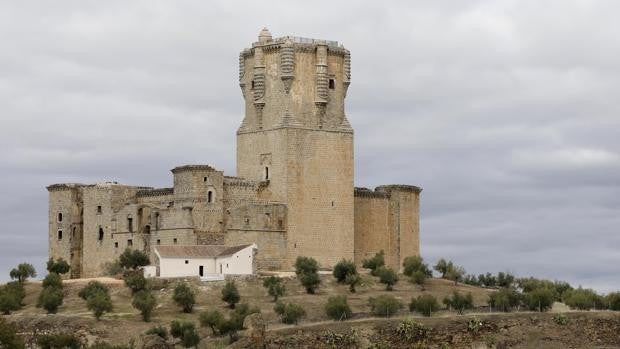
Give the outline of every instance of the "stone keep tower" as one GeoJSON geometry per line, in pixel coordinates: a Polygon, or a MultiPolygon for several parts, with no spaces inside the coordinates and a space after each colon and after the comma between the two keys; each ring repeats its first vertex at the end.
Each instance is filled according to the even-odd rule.
{"type": "Polygon", "coordinates": [[[294,37],[273,38],[266,28],[260,32],[258,40],[239,54],[239,81],[245,102],[245,116],[237,134],[237,172],[240,177],[263,182],[270,201],[285,203],[289,207],[286,226],[287,264],[291,267],[297,256],[314,256],[322,267],[330,267],[343,258],[352,260],[354,251],[354,190],[353,131],[345,115],[344,101],[350,82],[350,52],[336,42],[294,37]]]}

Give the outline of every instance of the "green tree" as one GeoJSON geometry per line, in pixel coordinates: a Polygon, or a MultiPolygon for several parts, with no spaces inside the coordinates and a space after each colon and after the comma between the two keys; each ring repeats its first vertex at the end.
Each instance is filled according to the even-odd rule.
{"type": "Polygon", "coordinates": [[[92,295],[99,292],[103,292],[107,294],[109,293],[109,290],[107,286],[106,286],[102,283],[98,281],[89,281],[87,285],[81,289],[78,293],[78,296],[84,300],[86,300],[92,295]]]}
{"type": "Polygon", "coordinates": [[[82,343],[77,336],[70,334],[49,334],[41,336],[37,339],[37,343],[41,349],[78,349],[82,347],[82,343]]]}
{"type": "Polygon", "coordinates": [[[124,278],[125,285],[131,290],[132,294],[136,294],[138,292],[147,288],[147,281],[142,272],[137,270],[133,271],[127,273],[124,278]]]}
{"type": "Polygon", "coordinates": [[[497,284],[497,278],[490,273],[488,271],[486,274],[482,274],[478,275],[478,281],[479,285],[486,287],[495,287],[497,284]]]}
{"type": "Polygon", "coordinates": [[[384,284],[386,285],[386,290],[388,291],[392,291],[393,289],[393,285],[397,283],[398,281],[398,277],[396,273],[392,268],[388,267],[380,267],[380,268],[376,270],[377,277],[378,275],[379,277],[379,281],[384,284]]]}
{"type": "Polygon", "coordinates": [[[538,288],[524,294],[524,302],[528,309],[534,311],[545,311],[551,307],[554,301],[554,290],[544,287],[538,288]]]}
{"type": "Polygon", "coordinates": [[[268,294],[273,297],[273,302],[277,302],[279,297],[284,295],[285,291],[285,287],[282,283],[281,278],[275,276],[271,276],[263,280],[263,287],[267,289],[268,294]]]}
{"type": "Polygon", "coordinates": [[[146,290],[141,290],[136,292],[133,297],[132,306],[140,311],[143,321],[148,322],[150,321],[151,316],[153,309],[157,306],[157,301],[154,295],[150,291],[146,290]]]}
{"type": "Polygon", "coordinates": [[[119,257],[118,259],[120,266],[126,269],[130,269],[135,270],[141,266],[145,266],[150,264],[149,258],[147,254],[139,250],[134,250],[127,248],[119,257]]]}
{"type": "Polygon", "coordinates": [[[515,282],[515,276],[508,272],[499,272],[497,276],[497,285],[500,287],[504,288],[508,288],[512,287],[515,282]]]}
{"type": "Polygon", "coordinates": [[[490,294],[488,303],[491,307],[504,312],[509,312],[515,307],[519,305],[521,297],[517,291],[511,288],[503,288],[498,291],[490,294]]]}
{"type": "Polygon", "coordinates": [[[376,276],[377,276],[376,271],[379,268],[384,266],[385,264],[385,254],[383,250],[381,250],[381,251],[375,254],[376,255],[369,259],[364,259],[362,262],[362,267],[371,270],[371,275],[376,276]]]}
{"type": "Polygon", "coordinates": [[[195,302],[195,295],[191,288],[187,284],[183,283],[178,283],[175,288],[173,295],[173,299],[178,305],[182,307],[184,313],[191,313],[193,309],[195,302]]]}
{"type": "Polygon", "coordinates": [[[320,278],[318,274],[318,262],[314,258],[308,257],[298,256],[295,263],[295,268],[296,274],[298,278],[308,294],[314,294],[316,289],[320,283],[320,278]]]}
{"type": "Polygon", "coordinates": [[[430,317],[432,313],[437,311],[439,309],[439,305],[437,299],[433,296],[429,294],[423,294],[416,298],[412,298],[409,307],[410,311],[414,311],[422,314],[422,315],[430,317]]]}
{"type": "Polygon", "coordinates": [[[145,332],[145,334],[150,335],[154,335],[158,336],[163,339],[166,340],[168,339],[168,332],[166,328],[162,326],[154,326],[145,332]]]}
{"type": "Polygon", "coordinates": [[[375,315],[380,316],[384,316],[389,317],[397,312],[404,305],[394,297],[390,295],[381,295],[377,297],[370,297],[368,301],[371,311],[375,315]]]}
{"type": "Polygon", "coordinates": [[[240,301],[240,295],[234,281],[228,280],[223,288],[221,292],[222,296],[222,298],[221,299],[227,303],[231,309],[235,309],[236,304],[240,301]]]}
{"type": "Polygon", "coordinates": [[[328,316],[334,320],[340,321],[345,320],[351,317],[352,313],[347,301],[347,297],[344,295],[338,295],[336,296],[332,296],[328,298],[327,302],[324,307],[325,311],[328,316]]]}
{"type": "Polygon", "coordinates": [[[230,315],[229,319],[221,322],[218,328],[218,332],[223,335],[229,335],[230,343],[236,341],[238,332],[243,328],[243,323],[246,317],[251,314],[261,312],[256,308],[251,308],[246,304],[240,304],[230,315]]]}
{"type": "Polygon", "coordinates": [[[202,327],[210,327],[213,333],[214,334],[218,333],[218,329],[221,325],[221,323],[225,320],[223,316],[219,311],[215,310],[209,310],[200,314],[199,319],[200,323],[202,327]]]}
{"type": "Polygon", "coordinates": [[[101,290],[97,290],[88,296],[87,301],[87,308],[92,312],[98,322],[104,313],[112,311],[113,307],[111,299],[109,293],[101,290]]]}
{"type": "Polygon", "coordinates": [[[61,274],[65,274],[69,272],[70,270],[70,266],[65,260],[61,258],[55,261],[53,258],[50,258],[47,263],[47,268],[48,272],[52,273],[61,274]]]}
{"type": "Polygon", "coordinates": [[[4,318],[0,317],[0,348],[15,349],[23,349],[25,346],[23,341],[21,337],[16,333],[20,333],[19,332],[16,326],[6,321],[4,318]]]}
{"type": "Polygon", "coordinates": [[[21,307],[21,302],[23,298],[21,295],[23,288],[20,283],[14,283],[21,287],[21,289],[7,285],[3,286],[0,286],[0,312],[5,315],[9,315],[13,311],[19,310],[21,307]]]}
{"type": "Polygon", "coordinates": [[[196,347],[200,341],[200,338],[197,333],[195,326],[193,322],[186,321],[172,320],[170,328],[170,334],[175,338],[179,338],[181,341],[181,343],[185,348],[196,347]]]}
{"type": "Polygon", "coordinates": [[[597,294],[594,290],[590,289],[584,289],[580,287],[573,290],[567,291],[565,296],[564,302],[569,306],[574,309],[584,310],[595,309],[603,309],[606,305],[603,297],[597,294]]]}
{"type": "Polygon", "coordinates": [[[466,272],[464,268],[460,266],[452,265],[453,266],[449,267],[445,275],[445,278],[449,280],[454,281],[454,284],[457,285],[459,280],[460,281],[461,281],[466,272]]]}
{"type": "Polygon", "coordinates": [[[32,278],[37,276],[36,271],[32,264],[24,263],[20,263],[17,267],[12,269],[9,274],[11,279],[16,279],[20,283],[25,282],[28,278],[32,278]]]}
{"type": "Polygon", "coordinates": [[[463,314],[465,310],[472,309],[473,307],[473,297],[471,293],[466,293],[468,294],[463,295],[457,291],[453,291],[452,295],[444,298],[443,303],[450,308],[454,310],[459,314],[463,314]]]}
{"type": "Polygon", "coordinates": [[[23,301],[26,295],[26,292],[23,284],[18,282],[19,281],[13,281],[5,284],[3,288],[8,292],[14,295],[17,299],[20,306],[20,309],[23,304],[24,306],[23,301]]]}
{"type": "Polygon", "coordinates": [[[605,298],[605,302],[607,305],[608,310],[612,310],[616,311],[620,310],[620,292],[613,292],[608,294],[605,298]]]}
{"type": "Polygon", "coordinates": [[[347,276],[352,275],[357,275],[357,270],[355,264],[351,261],[343,259],[337,263],[334,267],[333,271],[333,275],[336,279],[338,283],[345,283],[347,276]]]}
{"type": "Polygon", "coordinates": [[[62,284],[62,279],[58,274],[54,273],[50,273],[43,279],[42,283],[42,287],[45,288],[51,287],[56,288],[62,289],[63,285],[62,284]]]}
{"type": "Polygon", "coordinates": [[[356,292],[356,286],[361,283],[362,279],[360,275],[356,273],[354,274],[348,274],[346,278],[345,279],[345,284],[349,285],[349,290],[352,294],[356,292]]]}
{"type": "Polygon", "coordinates": [[[38,299],[37,307],[41,307],[47,311],[47,313],[52,314],[56,313],[59,307],[62,305],[64,296],[62,289],[55,287],[47,287],[42,289],[38,299]]]}
{"type": "Polygon", "coordinates": [[[452,262],[450,261],[446,261],[446,260],[442,258],[435,264],[434,269],[440,273],[442,278],[446,278],[447,272],[454,266],[452,262]]]}
{"type": "Polygon", "coordinates": [[[274,310],[280,317],[282,323],[289,324],[297,324],[300,319],[306,315],[305,310],[299,305],[290,303],[286,304],[281,302],[277,302],[274,308],[274,310]]]}

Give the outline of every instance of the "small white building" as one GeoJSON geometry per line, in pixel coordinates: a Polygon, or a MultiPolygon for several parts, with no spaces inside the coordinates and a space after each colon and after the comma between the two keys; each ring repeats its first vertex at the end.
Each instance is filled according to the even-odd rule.
{"type": "MultiPolygon", "coordinates": [[[[247,275],[256,273],[255,256],[257,252],[257,244],[230,247],[221,245],[202,245],[180,246],[175,245],[161,246],[156,246],[154,250],[156,257],[156,276],[163,277],[183,277],[198,276],[205,279],[222,277],[225,275],[247,275]]],[[[153,274],[152,268],[145,268],[145,274],[153,274]]]]}

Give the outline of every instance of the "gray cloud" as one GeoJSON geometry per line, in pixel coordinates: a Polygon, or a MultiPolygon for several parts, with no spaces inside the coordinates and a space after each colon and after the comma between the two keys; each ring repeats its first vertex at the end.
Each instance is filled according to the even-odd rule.
{"type": "Polygon", "coordinates": [[[0,273],[23,260],[33,261],[41,271],[47,252],[47,195],[44,186],[55,182],[116,180],[130,184],[166,186],[171,184],[170,168],[183,163],[209,163],[233,175],[235,167],[235,133],[244,112],[237,79],[237,52],[251,44],[260,28],[266,24],[274,35],[296,35],[338,40],[353,52],[353,80],[347,102],[347,113],[356,131],[356,185],[371,186],[387,183],[408,183],[422,186],[422,253],[428,261],[449,257],[473,272],[510,270],[519,274],[563,279],[604,291],[620,289],[615,266],[620,262],[620,214],[620,106],[616,101],[620,83],[618,25],[615,16],[620,7],[615,1],[548,1],[354,2],[210,2],[120,1],[92,2],[70,1],[0,3],[0,136],[1,210],[4,224],[0,239],[0,273]]]}

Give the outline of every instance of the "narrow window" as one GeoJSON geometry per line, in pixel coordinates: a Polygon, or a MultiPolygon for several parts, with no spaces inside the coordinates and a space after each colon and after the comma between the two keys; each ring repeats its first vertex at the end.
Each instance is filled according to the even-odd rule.
{"type": "Polygon", "coordinates": [[[133,246],[133,242],[132,239],[128,239],[127,242],[127,246],[129,247],[133,246]]]}
{"type": "Polygon", "coordinates": [[[155,215],[155,229],[156,231],[159,230],[160,219],[160,215],[159,212],[156,212],[155,215]]]}
{"type": "Polygon", "coordinates": [[[212,203],[213,201],[213,193],[212,191],[208,191],[207,196],[207,201],[208,203],[212,203]]]}
{"type": "Polygon", "coordinates": [[[156,241],[157,245],[159,245],[161,244],[161,240],[159,239],[157,239],[157,243],[156,241]]]}
{"type": "Polygon", "coordinates": [[[101,214],[102,212],[102,206],[97,206],[97,214],[101,214]]]}
{"type": "Polygon", "coordinates": [[[63,234],[62,230],[58,230],[57,232],[57,236],[58,240],[62,240],[62,234],[63,234]]]}
{"type": "Polygon", "coordinates": [[[115,248],[118,248],[118,242],[115,242],[114,245],[115,248]]]}
{"type": "Polygon", "coordinates": [[[264,172],[265,176],[265,180],[269,180],[270,179],[269,176],[269,167],[265,167],[264,172]]]}
{"type": "Polygon", "coordinates": [[[226,268],[229,268],[228,263],[226,264],[226,268]]]}
{"type": "Polygon", "coordinates": [[[177,238],[174,238],[173,241],[174,244],[177,244],[178,240],[177,242],[177,238]]]}
{"type": "Polygon", "coordinates": [[[335,80],[333,79],[329,79],[329,89],[335,89],[335,80]]]}
{"type": "Polygon", "coordinates": [[[255,87],[255,82],[253,79],[251,82],[251,89],[254,89],[255,87]]]}
{"type": "Polygon", "coordinates": [[[99,241],[102,241],[104,237],[104,232],[103,228],[99,227],[99,238],[98,236],[99,241]]]}
{"type": "Polygon", "coordinates": [[[208,178],[209,177],[203,177],[203,181],[206,182],[207,182],[208,178]]]}
{"type": "Polygon", "coordinates": [[[279,229],[283,229],[283,221],[284,220],[280,219],[278,221],[278,227],[279,229]]]}
{"type": "Polygon", "coordinates": [[[185,260],[185,264],[188,264],[190,262],[187,260],[185,260]]]}
{"type": "Polygon", "coordinates": [[[145,234],[150,234],[150,225],[145,225],[145,226],[144,230],[145,234]]]}
{"type": "Polygon", "coordinates": [[[334,201],[331,201],[331,206],[334,207],[334,201]]]}
{"type": "Polygon", "coordinates": [[[63,218],[63,214],[62,213],[58,213],[58,219],[57,217],[58,222],[62,222],[63,218]]]}
{"type": "Polygon", "coordinates": [[[72,238],[75,238],[76,228],[77,227],[73,227],[72,232],[72,238]]]}
{"type": "Polygon", "coordinates": [[[133,232],[133,219],[130,217],[128,217],[127,220],[127,227],[129,232],[133,232]]]}

